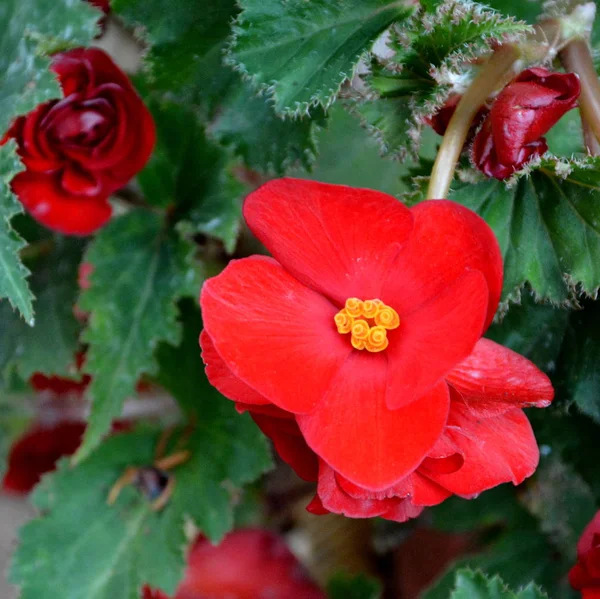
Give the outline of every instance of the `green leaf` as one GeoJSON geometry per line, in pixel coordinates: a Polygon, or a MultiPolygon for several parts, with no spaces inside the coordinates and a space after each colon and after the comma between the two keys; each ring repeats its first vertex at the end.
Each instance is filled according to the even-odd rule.
{"type": "Polygon", "coordinates": [[[88,249],[84,260],[95,268],[90,277],[91,286],[82,296],[79,304],[82,310],[90,312],[89,324],[83,338],[89,345],[85,369],[94,378],[87,391],[92,401],[90,418],[83,443],[76,456],[78,462],[87,457],[110,427],[111,421],[119,416],[124,400],[133,393],[139,377],[145,373],[152,374],[157,370],[153,354],[160,340],[176,345],[180,340],[181,328],[177,321],[176,301],[182,296],[197,295],[200,286],[198,274],[190,263],[193,247],[174,231],[166,229],[159,215],[139,210],[115,219],[100,231],[88,249]]]}
{"type": "Polygon", "coordinates": [[[473,60],[486,53],[493,44],[508,39],[518,38],[530,29],[527,25],[510,17],[505,17],[481,4],[454,0],[449,0],[439,5],[433,15],[426,13],[393,31],[390,47],[395,50],[394,57],[385,60],[385,68],[374,64],[372,74],[368,79],[368,84],[379,97],[361,102],[356,109],[368,127],[380,140],[384,153],[402,154],[407,146],[417,148],[424,118],[435,112],[451,92],[462,93],[473,78],[473,60]]]}
{"type": "Polygon", "coordinates": [[[530,486],[526,497],[526,501],[531,512],[539,518],[541,530],[549,536],[560,550],[563,556],[574,562],[576,558],[576,548],[577,542],[583,530],[596,513],[596,504],[594,495],[590,487],[580,475],[564,462],[557,458],[549,458],[543,462],[536,475],[534,485],[530,486]]]}
{"type": "Polygon", "coordinates": [[[332,577],[327,586],[327,591],[329,599],[380,599],[382,592],[381,586],[377,581],[362,574],[352,576],[340,573],[332,577]]]}
{"type": "Polygon", "coordinates": [[[231,86],[214,120],[210,126],[210,133],[221,143],[232,148],[236,155],[240,156],[249,167],[265,173],[284,174],[288,167],[299,165],[309,169],[316,157],[315,133],[318,127],[322,127],[326,121],[323,111],[316,108],[310,118],[290,118],[284,119],[275,113],[271,104],[265,97],[257,94],[248,83],[238,79],[235,85],[231,86]]]}
{"type": "Polygon", "coordinates": [[[455,589],[450,596],[450,599],[544,599],[548,596],[544,593],[532,583],[522,590],[515,593],[509,590],[498,576],[490,578],[480,572],[474,572],[471,570],[465,569],[457,572],[455,589]]]}
{"type": "Polygon", "coordinates": [[[149,431],[115,435],[105,441],[89,459],[72,468],[64,459],[57,473],[44,478],[33,494],[33,503],[42,515],[24,526],[20,531],[18,548],[12,563],[11,579],[21,587],[21,599],[54,599],[59,588],[63,599],[138,599],[141,585],[146,583],[172,594],[182,574],[187,540],[183,530],[186,524],[192,524],[216,543],[232,525],[232,500],[240,485],[259,476],[270,461],[265,441],[249,418],[237,416],[232,404],[223,398],[213,401],[214,394],[206,383],[197,391],[197,397],[207,408],[187,442],[185,431],[175,430],[171,450],[176,451],[178,442],[192,453],[190,460],[168,472],[175,482],[173,494],[164,509],[159,512],[152,511],[148,499],[139,491],[126,486],[113,507],[106,504],[109,490],[128,466],[144,467],[152,464],[159,436],[149,431]]]}
{"type": "Polygon", "coordinates": [[[395,21],[406,19],[413,12],[409,3],[399,0],[339,0],[333,3],[326,0],[289,0],[283,3],[279,0],[240,0],[242,10],[233,28],[234,34],[230,57],[236,68],[250,78],[253,84],[270,92],[277,112],[298,114],[307,112],[310,106],[328,107],[335,99],[343,82],[352,77],[361,58],[369,49],[379,34],[395,21]]]}
{"type": "Polygon", "coordinates": [[[542,160],[537,166],[530,166],[509,184],[491,179],[483,179],[477,183],[455,182],[448,197],[472,209],[485,219],[495,232],[504,258],[504,279],[503,300],[518,300],[521,286],[528,282],[536,299],[559,304],[568,304],[578,295],[594,296],[600,285],[600,264],[596,258],[600,253],[600,157],[591,157],[570,161],[552,157],[542,160]]]}
{"type": "Polygon", "coordinates": [[[173,210],[177,218],[186,218],[192,221],[195,231],[221,239],[231,254],[235,246],[241,223],[241,201],[246,188],[234,177],[228,155],[207,138],[201,125],[193,111],[169,101],[152,98],[148,102],[157,127],[157,144],[151,159],[138,178],[147,201],[155,206],[168,207],[173,210]]]}
{"type": "Polygon", "coordinates": [[[28,112],[41,102],[61,96],[60,90],[54,75],[48,70],[49,60],[41,56],[71,47],[88,45],[98,31],[97,24],[100,12],[81,0],[31,0],[24,2],[17,0],[3,0],[0,6],[0,134],[6,131],[15,116],[28,112]]]}
{"type": "Polygon", "coordinates": [[[112,0],[111,8],[128,26],[136,26],[150,47],[145,59],[152,89],[165,90],[182,101],[200,105],[208,115],[212,115],[235,75],[232,71],[222,68],[222,57],[231,22],[237,11],[234,0],[207,0],[203,2],[191,2],[187,0],[170,0],[167,12],[163,0],[112,0]]]}
{"type": "MultiPolygon", "coordinates": [[[[13,144],[0,147],[0,298],[7,298],[13,308],[17,309],[30,326],[34,324],[34,314],[32,302],[33,296],[28,286],[26,278],[31,273],[23,264],[19,256],[20,250],[26,245],[22,238],[15,232],[10,223],[12,218],[24,210],[10,190],[10,181],[22,168],[13,150],[13,144]]],[[[6,312],[7,304],[0,299],[0,308],[6,312]]]]}
{"type": "Polygon", "coordinates": [[[75,355],[77,351],[80,325],[74,317],[73,310],[79,291],[77,274],[82,252],[82,244],[79,240],[56,238],[54,242],[55,248],[46,258],[38,262],[31,283],[36,296],[36,326],[30,327],[12,311],[6,302],[0,303],[0,376],[0,380],[10,376],[15,370],[22,379],[27,380],[36,372],[69,377],[75,375],[75,355]]]}
{"type": "Polygon", "coordinates": [[[7,459],[11,448],[13,444],[28,428],[33,418],[35,411],[35,407],[32,402],[21,395],[13,394],[8,394],[4,392],[0,394],[0,477],[4,476],[7,465],[7,459]]]}
{"type": "Polygon", "coordinates": [[[538,367],[548,373],[554,372],[559,354],[561,350],[569,322],[570,312],[565,309],[555,308],[549,305],[537,304],[528,289],[522,291],[520,301],[520,305],[514,304],[510,306],[508,312],[500,323],[493,324],[485,335],[494,341],[511,349],[533,361],[538,367]]]}

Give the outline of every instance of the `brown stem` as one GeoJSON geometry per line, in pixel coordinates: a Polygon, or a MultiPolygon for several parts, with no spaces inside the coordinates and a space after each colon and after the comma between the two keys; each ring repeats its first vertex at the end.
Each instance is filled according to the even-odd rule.
{"type": "Polygon", "coordinates": [[[461,98],[446,130],[433,167],[426,199],[442,199],[447,196],[458,160],[472,122],[478,110],[495,90],[506,82],[506,74],[511,71],[514,64],[520,55],[519,49],[512,45],[504,45],[494,53],[461,98]]]}
{"type": "Polygon", "coordinates": [[[575,38],[569,42],[559,54],[560,60],[567,71],[576,73],[579,77],[581,85],[581,91],[579,103],[582,118],[594,135],[597,141],[600,141],[600,82],[595,70],[589,46],[586,40],[582,38],[575,38]]]}

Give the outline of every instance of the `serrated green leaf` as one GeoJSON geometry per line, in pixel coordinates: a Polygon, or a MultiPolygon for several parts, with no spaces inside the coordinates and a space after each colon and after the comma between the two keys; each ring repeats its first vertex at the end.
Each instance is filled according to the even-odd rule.
{"type": "Polygon", "coordinates": [[[564,462],[554,456],[543,461],[536,475],[535,484],[530,487],[526,496],[526,502],[530,510],[540,521],[540,529],[547,534],[561,551],[562,555],[574,562],[576,558],[576,548],[577,542],[583,530],[596,513],[596,504],[594,495],[590,487],[577,472],[564,462]]]}
{"type": "Polygon", "coordinates": [[[258,95],[247,83],[239,79],[230,87],[210,128],[210,133],[222,144],[230,147],[251,168],[262,172],[283,175],[287,168],[299,165],[310,169],[316,157],[315,131],[324,125],[326,119],[321,109],[314,109],[310,118],[283,119],[274,112],[272,104],[262,95],[258,95]]]}
{"type": "Polygon", "coordinates": [[[481,572],[476,572],[466,569],[457,572],[455,589],[450,596],[450,599],[544,599],[548,596],[544,593],[532,583],[524,589],[517,592],[513,592],[506,587],[501,579],[497,576],[490,578],[485,575],[481,572]]]}
{"type": "Polygon", "coordinates": [[[361,102],[357,106],[357,111],[369,128],[380,140],[384,152],[394,155],[403,153],[407,147],[417,148],[423,119],[435,111],[451,91],[462,93],[473,77],[473,59],[487,52],[493,44],[508,38],[517,38],[529,30],[526,24],[504,16],[479,3],[450,0],[440,4],[433,15],[426,13],[393,30],[389,46],[395,50],[394,56],[385,60],[385,69],[374,63],[372,75],[366,81],[379,97],[361,102]]]}
{"type": "Polygon", "coordinates": [[[32,288],[36,295],[36,321],[33,327],[28,326],[10,307],[6,302],[0,303],[0,380],[16,371],[22,379],[27,380],[36,372],[52,375],[70,377],[75,374],[74,365],[80,326],[73,314],[73,309],[79,290],[77,279],[77,272],[82,252],[82,243],[78,240],[56,238],[53,251],[46,257],[37,263],[31,282],[32,288]]]}
{"type": "Polygon", "coordinates": [[[222,58],[226,39],[230,32],[231,22],[236,13],[235,0],[213,0],[201,2],[191,2],[187,0],[170,0],[167,12],[163,0],[114,0],[111,4],[112,9],[128,25],[138,27],[150,47],[145,59],[149,69],[150,82],[153,89],[166,90],[173,96],[188,103],[201,105],[206,115],[211,116],[230,84],[236,77],[232,70],[222,68],[222,58]]]}
{"type": "Polygon", "coordinates": [[[168,207],[177,219],[184,218],[191,221],[196,231],[220,239],[230,253],[234,250],[241,223],[241,201],[245,191],[244,185],[235,179],[232,172],[229,155],[206,137],[203,128],[193,111],[169,101],[152,98],[147,102],[157,125],[157,145],[149,162],[137,177],[147,201],[155,206],[168,207]]]}
{"type": "Polygon", "coordinates": [[[327,585],[327,592],[329,599],[378,599],[381,597],[382,589],[379,582],[362,574],[351,576],[346,574],[340,573],[331,578],[327,585]]]}
{"type": "MultiPolygon", "coordinates": [[[[19,256],[20,250],[26,245],[23,239],[15,232],[10,223],[12,218],[24,210],[10,190],[10,181],[22,168],[14,152],[12,145],[0,147],[0,298],[6,298],[12,307],[18,310],[29,326],[33,324],[33,296],[28,286],[27,279],[30,272],[23,264],[19,256]]],[[[4,308],[7,302],[0,299],[0,309],[4,308]]]]}
{"type": "Polygon", "coordinates": [[[79,461],[87,457],[110,427],[111,421],[119,416],[124,400],[131,395],[140,376],[145,373],[152,374],[157,370],[153,353],[160,341],[177,344],[180,338],[181,328],[177,321],[176,301],[182,296],[198,294],[200,285],[198,274],[189,261],[193,247],[174,231],[166,229],[160,216],[140,209],[116,219],[98,233],[87,252],[84,260],[95,268],[90,276],[91,286],[83,294],[79,303],[81,309],[90,313],[89,325],[84,334],[84,341],[89,344],[85,369],[94,378],[87,391],[92,402],[89,421],[83,443],[75,457],[79,461]]]}
{"type": "Polygon", "coordinates": [[[276,111],[283,113],[306,113],[309,107],[319,105],[327,107],[334,101],[343,82],[353,75],[360,59],[370,48],[377,36],[393,22],[405,19],[413,12],[410,4],[401,0],[339,0],[334,3],[323,0],[289,0],[283,3],[278,0],[240,0],[241,11],[233,28],[234,34],[230,57],[238,69],[250,78],[255,85],[268,90],[272,95],[276,111]]]}
{"type": "Polygon", "coordinates": [[[525,283],[529,284],[536,298],[558,304],[568,303],[577,294],[594,295],[600,284],[600,264],[596,258],[600,253],[600,157],[591,157],[571,162],[549,157],[534,167],[529,167],[511,187],[500,181],[485,179],[477,183],[455,182],[448,197],[472,209],[485,219],[495,232],[504,258],[504,279],[503,300],[518,300],[520,287],[525,283]]]}

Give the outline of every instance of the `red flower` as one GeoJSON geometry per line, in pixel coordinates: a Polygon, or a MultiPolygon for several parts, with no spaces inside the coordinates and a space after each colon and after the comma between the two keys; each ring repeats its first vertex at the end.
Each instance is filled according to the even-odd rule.
{"type": "MultiPolygon", "coordinates": [[[[435,132],[442,136],[444,135],[451,119],[462,96],[458,94],[452,94],[446,101],[442,107],[438,109],[436,113],[427,119],[426,122],[435,132]]],[[[487,115],[489,111],[486,106],[482,106],[478,111],[469,130],[465,144],[470,143],[475,135],[477,129],[487,115]]]]}
{"type": "Polygon", "coordinates": [[[110,0],[87,0],[88,2],[106,14],[110,13],[110,0]]]}
{"type": "Polygon", "coordinates": [[[275,258],[256,256],[231,262],[221,274],[205,283],[200,297],[205,327],[200,339],[208,380],[243,411],[249,410],[263,431],[274,440],[278,452],[307,480],[318,480],[318,498],[311,506],[312,511],[328,510],[356,517],[380,516],[402,521],[454,494],[469,497],[504,482],[519,483],[535,470],[539,455],[533,434],[521,406],[548,406],[554,394],[549,380],[528,360],[481,337],[494,316],[502,288],[502,263],[497,241],[485,222],[466,208],[445,200],[426,201],[410,209],[384,193],[285,178],[268,183],[248,197],[243,208],[247,223],[275,258]]]}
{"type": "Polygon", "coordinates": [[[45,392],[57,397],[62,396],[82,396],[91,381],[91,377],[86,374],[81,375],[81,370],[85,360],[85,352],[81,351],[76,354],[75,359],[77,370],[80,375],[80,381],[58,376],[50,376],[40,373],[36,373],[32,375],[29,381],[30,385],[38,392],[45,392]]]}
{"type": "Polygon", "coordinates": [[[146,164],[155,143],[155,130],[152,117],[126,76],[103,50],[95,48],[79,48],[54,56],[52,69],[58,76],[64,96],[63,100],[54,100],[38,105],[29,115],[18,117],[0,143],[15,139],[18,145],[18,152],[26,168],[12,180],[12,189],[32,216],[48,228],[67,234],[86,235],[104,225],[112,214],[108,199],[110,194],[127,183],[146,164]]]}
{"type": "MultiPolygon", "coordinates": [[[[174,599],[255,599],[262,597],[273,599],[325,599],[325,595],[311,580],[280,537],[267,531],[255,529],[242,529],[230,533],[218,546],[214,546],[207,540],[201,537],[195,543],[189,555],[187,568],[184,579],[179,586],[174,599]]],[[[168,599],[167,595],[146,586],[143,591],[143,599],[168,599]]]]}
{"type": "Polygon", "coordinates": [[[2,483],[3,490],[18,494],[27,494],[38,483],[42,475],[55,469],[55,465],[59,458],[73,454],[79,446],[85,429],[85,423],[65,421],[49,427],[35,425],[18,440],[11,448],[8,459],[8,467],[2,483]]]}
{"type": "Polygon", "coordinates": [[[571,73],[567,74],[555,73],[542,68],[532,68],[524,71],[502,90],[493,103],[489,113],[475,139],[472,148],[472,159],[474,164],[488,176],[502,180],[511,175],[533,157],[543,155],[548,149],[546,141],[542,136],[550,130],[566,112],[575,107],[580,91],[580,84],[577,75],[571,73]]]}
{"type": "Polygon", "coordinates": [[[581,591],[583,599],[600,599],[600,510],[585,529],[577,545],[577,551],[578,563],[569,571],[569,582],[574,589],[581,591]]]}

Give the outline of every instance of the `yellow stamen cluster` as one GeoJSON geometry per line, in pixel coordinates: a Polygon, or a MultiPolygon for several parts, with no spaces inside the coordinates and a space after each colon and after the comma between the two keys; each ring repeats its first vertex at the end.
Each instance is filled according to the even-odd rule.
{"type": "Polygon", "coordinates": [[[387,330],[392,330],[399,327],[400,321],[398,314],[394,309],[384,304],[381,300],[377,299],[363,301],[357,298],[348,298],[345,303],[345,307],[336,314],[334,320],[339,334],[351,333],[351,343],[354,348],[360,350],[365,349],[371,352],[379,352],[385,350],[389,343],[387,336],[387,330]]]}

